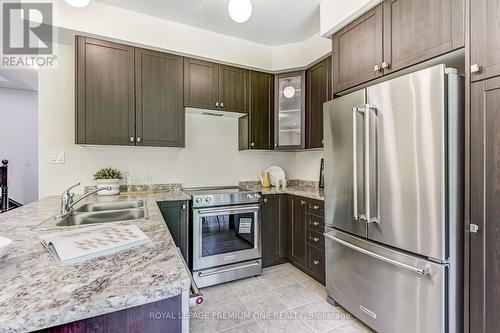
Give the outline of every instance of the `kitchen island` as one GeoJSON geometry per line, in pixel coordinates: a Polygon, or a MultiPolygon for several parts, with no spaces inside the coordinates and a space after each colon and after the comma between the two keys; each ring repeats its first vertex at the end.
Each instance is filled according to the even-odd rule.
{"type": "MultiPolygon", "coordinates": [[[[81,204],[96,202],[114,201],[145,200],[150,218],[125,222],[114,222],[118,224],[135,224],[153,241],[149,244],[131,249],[112,255],[98,258],[70,267],[62,267],[56,263],[37,238],[40,233],[67,229],[67,227],[58,227],[45,222],[56,214],[60,207],[60,196],[48,197],[28,205],[0,215],[0,234],[13,240],[13,245],[8,254],[0,260],[0,332],[22,332],[46,329],[69,323],[80,323],[90,318],[102,316],[107,322],[126,321],[127,309],[141,309],[133,312],[134,317],[127,327],[139,322],[143,325],[149,321],[156,327],[175,327],[184,331],[188,330],[189,316],[188,301],[190,285],[190,278],[156,202],[166,201],[189,200],[190,196],[181,191],[167,191],[162,193],[106,197],[92,196],[84,200],[81,204]],[[151,312],[160,309],[178,309],[179,311],[166,316],[151,312]],[[111,314],[117,314],[117,319],[110,319],[111,314]],[[175,306],[164,306],[166,302],[175,306]]],[[[82,226],[70,228],[86,228],[82,226]]]]}

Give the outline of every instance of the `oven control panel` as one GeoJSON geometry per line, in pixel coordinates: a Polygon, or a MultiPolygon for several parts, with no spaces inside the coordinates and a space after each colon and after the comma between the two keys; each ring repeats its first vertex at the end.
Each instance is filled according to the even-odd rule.
{"type": "Polygon", "coordinates": [[[193,208],[204,207],[208,207],[228,205],[240,205],[245,204],[260,203],[262,195],[258,192],[240,192],[236,193],[210,194],[193,195],[193,208]]]}

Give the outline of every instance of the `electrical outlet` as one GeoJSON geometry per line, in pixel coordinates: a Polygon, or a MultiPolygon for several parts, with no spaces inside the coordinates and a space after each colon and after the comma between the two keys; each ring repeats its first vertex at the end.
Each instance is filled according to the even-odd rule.
{"type": "Polygon", "coordinates": [[[52,164],[64,164],[65,162],[65,153],[63,152],[58,151],[54,151],[49,153],[49,163],[52,164]]]}

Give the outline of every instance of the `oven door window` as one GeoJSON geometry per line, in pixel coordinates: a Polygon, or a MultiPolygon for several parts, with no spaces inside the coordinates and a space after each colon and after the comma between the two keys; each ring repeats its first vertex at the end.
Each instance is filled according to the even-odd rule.
{"type": "Polygon", "coordinates": [[[255,214],[251,212],[246,213],[228,214],[201,217],[201,226],[202,232],[201,247],[201,256],[206,257],[251,249],[255,248],[255,214]]]}

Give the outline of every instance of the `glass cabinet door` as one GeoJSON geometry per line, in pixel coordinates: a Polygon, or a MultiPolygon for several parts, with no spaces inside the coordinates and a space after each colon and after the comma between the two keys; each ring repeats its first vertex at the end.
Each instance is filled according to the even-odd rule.
{"type": "Polygon", "coordinates": [[[305,131],[305,71],[277,75],[276,81],[276,85],[275,128],[275,149],[300,149],[304,147],[305,131]]]}

